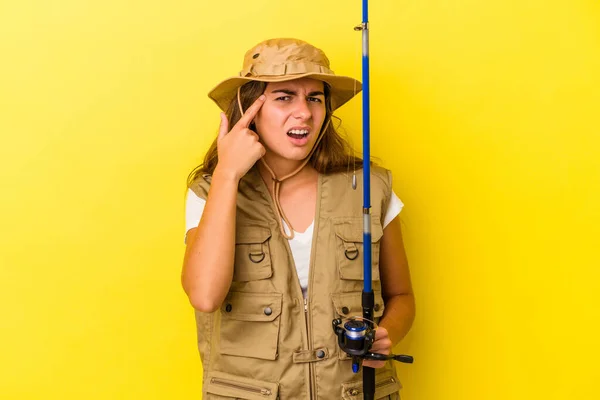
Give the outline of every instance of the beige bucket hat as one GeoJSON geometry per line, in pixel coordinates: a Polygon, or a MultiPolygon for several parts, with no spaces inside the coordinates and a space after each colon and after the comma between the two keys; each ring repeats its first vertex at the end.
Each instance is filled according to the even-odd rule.
{"type": "Polygon", "coordinates": [[[231,77],[221,82],[209,92],[209,97],[214,100],[221,110],[226,112],[232,100],[236,97],[238,88],[250,81],[279,82],[308,77],[326,82],[331,88],[331,102],[332,110],[337,109],[361,91],[362,86],[359,81],[350,77],[335,75],[330,68],[330,62],[323,51],[302,40],[287,38],[279,38],[263,41],[247,51],[244,58],[243,67],[238,76],[231,77]]]}

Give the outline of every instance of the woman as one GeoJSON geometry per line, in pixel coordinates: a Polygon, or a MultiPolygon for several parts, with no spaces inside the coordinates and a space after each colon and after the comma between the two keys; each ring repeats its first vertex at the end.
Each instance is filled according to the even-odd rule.
{"type": "MultiPolygon", "coordinates": [[[[349,77],[337,76],[329,68],[329,61],[322,51],[303,41],[292,39],[274,39],[260,43],[246,53],[241,75],[221,82],[209,95],[223,111],[218,136],[206,155],[204,163],[192,172],[188,181],[186,249],[181,282],[196,312],[199,347],[204,369],[204,399],[236,398],[305,399],[361,398],[361,374],[353,374],[350,359],[338,346],[331,324],[333,318],[361,316],[362,264],[362,187],[353,190],[349,170],[355,171],[361,183],[361,160],[351,155],[349,147],[331,124],[332,112],[349,100],[360,90],[360,83],[349,77]]],[[[386,354],[407,334],[414,317],[414,301],[398,216],[403,205],[391,189],[391,172],[373,166],[371,195],[372,203],[373,289],[375,296],[376,337],[371,351],[386,354]]],[[[378,368],[376,398],[398,399],[399,384],[391,362],[365,361],[364,366],[378,368]]]]}

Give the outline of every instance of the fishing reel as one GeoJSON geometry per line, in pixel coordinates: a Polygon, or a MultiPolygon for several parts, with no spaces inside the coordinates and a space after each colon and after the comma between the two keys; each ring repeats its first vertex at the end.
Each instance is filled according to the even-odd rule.
{"type": "Polygon", "coordinates": [[[333,329],[338,339],[338,346],[345,352],[352,357],[352,369],[354,373],[358,373],[362,360],[376,360],[381,361],[390,360],[394,360],[405,363],[413,363],[413,357],[406,355],[397,355],[391,354],[387,355],[369,352],[375,338],[375,333],[377,326],[374,322],[361,317],[351,317],[345,320],[339,318],[332,320],[333,329]]]}

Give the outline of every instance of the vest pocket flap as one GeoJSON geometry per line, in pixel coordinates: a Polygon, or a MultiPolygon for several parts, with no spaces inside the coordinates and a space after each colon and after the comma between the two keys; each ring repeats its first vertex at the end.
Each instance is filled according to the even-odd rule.
{"type": "MultiPolygon", "coordinates": [[[[336,223],[334,225],[334,229],[337,236],[344,241],[347,242],[363,243],[363,222],[362,218],[353,218],[352,220],[336,223]]],[[[383,237],[383,229],[381,225],[378,221],[378,217],[373,217],[371,229],[371,240],[373,244],[377,242],[383,237]]]]}
{"type": "Polygon", "coordinates": [[[220,310],[220,353],[226,355],[254,358],[266,360],[275,360],[278,356],[279,328],[281,320],[282,302],[282,293],[260,293],[238,292],[231,291],[227,296],[220,310]]]}
{"type": "Polygon", "coordinates": [[[213,394],[230,398],[249,400],[274,400],[278,398],[278,384],[249,378],[242,377],[216,371],[213,371],[208,374],[205,384],[206,393],[213,394]]]}
{"type": "MultiPolygon", "coordinates": [[[[402,387],[399,381],[392,371],[385,370],[381,373],[376,374],[375,391],[374,399],[387,399],[391,395],[398,393],[402,387]]],[[[363,392],[362,377],[361,379],[345,383],[342,384],[342,400],[363,400],[363,392]]]]}
{"type": "Polygon", "coordinates": [[[238,226],[236,229],[236,244],[244,244],[263,243],[268,240],[271,236],[271,231],[263,226],[250,226],[246,225],[244,226],[238,226]]]}
{"type": "MultiPolygon", "coordinates": [[[[336,293],[332,294],[332,300],[337,314],[343,317],[358,316],[362,316],[362,292],[349,292],[347,293],[336,293]]],[[[385,308],[381,292],[374,291],[374,298],[375,302],[374,307],[373,314],[375,318],[381,317],[385,308]]]]}
{"type": "Polygon", "coordinates": [[[269,242],[271,237],[271,231],[264,226],[254,223],[238,225],[236,229],[236,240],[233,281],[240,282],[246,282],[266,279],[272,276],[272,268],[269,242]]]}
{"type": "Polygon", "coordinates": [[[252,321],[258,322],[262,321],[266,322],[275,320],[280,315],[282,306],[282,294],[242,293],[244,292],[230,292],[221,306],[221,313],[223,320],[252,321]]]}

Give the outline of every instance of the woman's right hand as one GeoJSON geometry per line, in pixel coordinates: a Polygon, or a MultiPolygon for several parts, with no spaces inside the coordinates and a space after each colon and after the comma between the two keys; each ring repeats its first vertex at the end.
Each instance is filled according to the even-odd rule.
{"type": "Polygon", "coordinates": [[[266,151],[263,145],[259,142],[259,138],[256,132],[252,131],[249,127],[258,112],[264,103],[265,99],[265,95],[261,95],[246,111],[246,112],[229,132],[229,122],[225,113],[221,113],[221,122],[217,141],[218,161],[214,174],[224,174],[228,177],[239,181],[258,160],[263,157],[266,151]]]}

